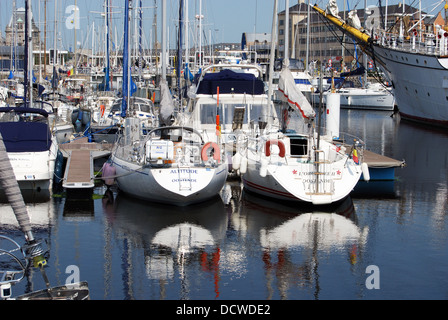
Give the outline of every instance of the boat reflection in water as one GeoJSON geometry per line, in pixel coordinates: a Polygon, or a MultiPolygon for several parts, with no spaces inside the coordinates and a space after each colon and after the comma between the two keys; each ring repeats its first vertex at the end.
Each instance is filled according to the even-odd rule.
{"type": "MultiPolygon", "coordinates": [[[[22,196],[27,208],[32,228],[37,230],[36,232],[44,231],[48,232],[55,223],[56,219],[56,215],[53,204],[50,200],[51,197],[50,190],[43,189],[39,191],[31,190],[21,190],[22,196]]],[[[0,231],[13,230],[17,230],[21,232],[16,216],[10,204],[9,203],[3,190],[0,193],[0,231]]]]}
{"type": "MultiPolygon", "coordinates": [[[[323,255],[338,251],[337,257],[344,256],[343,265],[347,265],[349,270],[354,266],[367,240],[368,228],[358,226],[352,199],[348,198],[335,204],[320,207],[291,205],[263,199],[258,196],[242,191],[241,182],[226,182],[222,197],[201,204],[181,208],[174,206],[137,201],[119,192],[114,201],[112,192],[103,200],[103,211],[106,216],[105,250],[106,256],[104,275],[106,300],[112,293],[110,288],[117,276],[113,270],[118,267],[114,255],[115,244],[121,242],[121,269],[119,273],[123,283],[124,298],[129,299],[145,297],[151,299],[213,299],[222,298],[243,299],[250,291],[256,299],[288,299],[288,291],[296,286],[314,289],[316,298],[319,294],[319,262],[323,255]],[[250,278],[266,280],[248,287],[239,285],[241,280],[250,278]],[[150,285],[146,288],[136,289],[140,281],[149,281],[150,285]],[[140,278],[143,273],[146,280],[140,278]]],[[[338,266],[341,261],[334,261],[338,266]]]]}
{"type": "MultiPolygon", "coordinates": [[[[288,299],[288,293],[294,286],[314,288],[314,298],[319,299],[319,259],[326,260],[333,251],[346,251],[349,258],[343,262],[350,270],[357,262],[358,256],[363,249],[367,241],[368,227],[360,228],[357,224],[357,219],[352,199],[348,197],[334,205],[317,207],[300,207],[268,201],[248,193],[244,193],[243,200],[243,209],[249,232],[254,235],[258,234],[262,252],[262,256],[265,272],[268,299],[276,298],[277,294],[281,299],[288,299]]],[[[334,261],[334,265],[338,267],[342,266],[339,261],[334,261]]]]}
{"type": "MultiPolygon", "coordinates": [[[[219,266],[221,245],[225,236],[227,223],[227,212],[222,200],[219,196],[206,202],[186,207],[180,207],[146,202],[134,199],[119,193],[112,205],[111,198],[103,202],[108,224],[119,234],[114,235],[114,239],[122,239],[129,250],[123,255],[131,255],[135,249],[143,249],[145,271],[147,279],[158,281],[160,296],[153,298],[162,299],[188,299],[190,290],[200,287],[207,292],[207,285],[211,295],[203,298],[213,298],[219,296],[219,266]],[[165,295],[172,283],[180,287],[176,291],[180,296],[173,297],[165,295]],[[201,272],[212,276],[213,281],[207,281],[207,276],[200,276],[201,272]]],[[[133,298],[132,285],[132,271],[127,278],[129,282],[126,286],[126,298],[133,298]]],[[[122,263],[129,263],[132,259],[127,258],[122,263]]],[[[129,270],[134,270],[135,266],[129,266],[129,270]]],[[[111,279],[106,279],[106,283],[110,283],[111,279]]],[[[141,265],[141,260],[136,263],[141,265]]]]}

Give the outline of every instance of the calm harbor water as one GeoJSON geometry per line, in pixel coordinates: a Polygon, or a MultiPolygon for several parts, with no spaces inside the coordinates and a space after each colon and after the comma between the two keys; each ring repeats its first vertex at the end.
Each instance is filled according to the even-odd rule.
{"type": "MultiPolygon", "coordinates": [[[[49,257],[46,272],[52,286],[61,285],[79,272],[79,280],[88,281],[91,299],[98,300],[126,299],[171,300],[189,299],[193,300],[336,299],[360,300],[375,299],[448,299],[448,134],[411,124],[391,117],[389,112],[341,110],[341,131],[355,135],[365,141],[369,150],[406,162],[407,166],[396,170],[396,181],[378,184],[371,182],[358,189],[346,200],[336,205],[321,208],[281,203],[244,192],[239,181],[228,181],[221,197],[200,205],[184,208],[145,203],[123,195],[114,188],[110,190],[100,184],[94,189],[94,198],[84,201],[71,201],[60,195],[42,203],[27,203],[37,237],[48,241],[49,257]]],[[[24,244],[22,233],[14,227],[14,217],[8,204],[1,204],[0,232],[24,244]]],[[[39,270],[31,270],[27,278],[12,288],[14,296],[46,287],[39,270]]]]}

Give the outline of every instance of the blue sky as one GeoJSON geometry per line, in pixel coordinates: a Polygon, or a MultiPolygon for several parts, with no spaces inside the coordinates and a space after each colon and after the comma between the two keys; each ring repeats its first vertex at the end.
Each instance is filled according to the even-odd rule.
{"type": "MultiPolygon", "coordinates": [[[[202,21],[204,32],[207,38],[211,37],[218,42],[240,42],[242,32],[265,32],[270,33],[271,29],[273,1],[269,0],[202,0],[202,13],[204,17],[202,21]]],[[[98,12],[104,12],[104,0],[76,0],[80,13],[80,28],[77,32],[77,41],[81,42],[84,40],[91,47],[91,32],[88,39],[86,39],[89,30],[94,23],[97,33],[104,24],[104,20],[98,12]]],[[[71,12],[65,13],[66,8],[74,4],[75,0],[57,0],[58,14],[58,29],[61,34],[62,41],[64,46],[74,45],[74,32],[66,28],[65,23],[71,12]]],[[[154,13],[154,0],[143,0],[143,18],[145,42],[154,41],[151,35],[154,13]]],[[[117,13],[113,15],[112,26],[112,34],[115,38],[115,28],[119,40],[123,34],[123,14],[124,0],[111,0],[113,6],[112,11],[117,13]]],[[[178,16],[178,0],[167,0],[167,24],[169,28],[171,43],[175,38],[174,31],[178,16]]],[[[12,12],[12,0],[0,0],[0,22],[1,32],[4,37],[5,25],[9,22],[12,12]]],[[[54,6],[55,0],[47,0],[47,42],[53,43],[54,17],[54,6]]],[[[199,13],[199,0],[189,0],[189,11],[190,29],[195,30],[193,23],[195,15],[199,13]]],[[[39,0],[31,0],[35,23],[39,22],[39,0]]],[[[157,0],[158,8],[158,40],[161,40],[160,32],[161,28],[161,1],[157,0]]],[[[41,12],[41,28],[43,32],[44,10],[44,1],[40,0],[41,12]]],[[[25,0],[16,0],[17,7],[24,7],[25,0]]],[[[140,0],[134,1],[137,5],[140,0]]],[[[194,36],[190,35],[190,39],[194,36]]]]}
{"type": "MultiPolygon", "coordinates": [[[[271,33],[273,0],[202,0],[203,29],[207,39],[202,42],[206,44],[211,35],[212,42],[240,42],[242,32],[271,33]]],[[[103,6],[105,0],[76,0],[77,5],[80,11],[80,28],[77,32],[77,41],[89,48],[92,46],[92,25],[95,25],[95,43],[99,39],[104,20],[98,12],[104,11],[103,6]]],[[[74,31],[66,28],[66,22],[71,12],[65,9],[75,4],[74,0],[57,0],[58,14],[58,29],[61,39],[60,44],[66,49],[74,46],[74,31]]],[[[149,42],[153,42],[152,28],[154,12],[154,0],[143,0],[143,7],[144,41],[145,47],[149,47],[149,42]]],[[[106,0],[112,3],[114,15],[112,21],[112,35],[119,43],[123,34],[123,14],[124,0],[106,0]]],[[[171,44],[175,42],[175,26],[177,22],[179,0],[167,0],[167,24],[169,28],[171,44]]],[[[0,23],[1,33],[4,37],[5,26],[9,22],[12,11],[12,0],[0,0],[0,23]]],[[[47,43],[53,43],[54,17],[54,4],[56,0],[47,0],[47,43]]],[[[39,2],[40,4],[40,17],[41,23],[40,28],[43,32],[44,14],[44,0],[31,0],[35,23],[39,22],[39,2]]],[[[187,0],[189,3],[190,37],[192,40],[194,27],[193,22],[195,15],[199,13],[199,0],[187,0]]],[[[157,0],[158,6],[158,39],[160,42],[161,16],[161,1],[157,0]]],[[[427,4],[439,2],[438,0],[424,0],[422,6],[423,10],[429,11],[427,4]]],[[[317,2],[320,7],[324,7],[329,0],[310,1],[312,5],[317,2]]],[[[352,6],[357,3],[360,9],[364,6],[364,0],[350,1],[352,6]]],[[[285,0],[278,0],[279,10],[285,10],[285,0]]],[[[24,7],[25,0],[16,0],[17,7],[24,7]]],[[[375,5],[378,0],[367,0],[367,5],[375,5]]],[[[298,0],[289,0],[290,6],[296,4],[298,0]]],[[[342,9],[343,0],[338,0],[338,6],[342,9]]],[[[389,4],[397,4],[398,0],[389,0],[389,4]]],[[[411,4],[418,7],[418,1],[416,0],[411,4]]],[[[140,0],[134,0],[137,5],[140,0]]],[[[383,5],[387,1],[383,0],[383,5]]]]}

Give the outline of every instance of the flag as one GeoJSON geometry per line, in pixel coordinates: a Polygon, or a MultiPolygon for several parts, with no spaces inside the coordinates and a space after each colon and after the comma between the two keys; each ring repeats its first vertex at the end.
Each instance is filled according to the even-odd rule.
{"type": "Polygon", "coordinates": [[[74,68],[70,69],[67,73],[68,77],[69,76],[73,75],[73,69],[74,68]]]}
{"type": "Polygon", "coordinates": [[[356,148],[353,148],[352,154],[352,158],[355,163],[358,164],[359,164],[359,160],[357,150],[356,148]]]}

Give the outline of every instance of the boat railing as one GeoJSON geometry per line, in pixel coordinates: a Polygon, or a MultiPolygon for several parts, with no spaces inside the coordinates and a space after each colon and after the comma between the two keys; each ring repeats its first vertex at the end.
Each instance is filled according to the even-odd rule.
{"type": "Polygon", "coordinates": [[[410,36],[402,37],[395,33],[385,32],[381,32],[375,36],[376,39],[382,46],[402,51],[425,54],[442,55],[448,55],[448,33],[441,29],[435,34],[431,33],[419,34],[416,32],[412,32],[410,36]]]}
{"type": "Polygon", "coordinates": [[[25,253],[19,244],[10,238],[0,234],[0,262],[1,266],[0,273],[0,300],[5,299],[9,299],[11,296],[11,286],[19,282],[24,278],[28,264],[25,253]]]}
{"type": "Polygon", "coordinates": [[[177,137],[166,138],[160,137],[153,137],[149,136],[136,140],[131,143],[125,137],[121,137],[116,141],[114,153],[117,157],[127,161],[130,161],[140,165],[148,165],[152,167],[176,167],[185,165],[190,166],[214,166],[223,162],[223,148],[212,142],[203,142],[202,140],[186,139],[181,140],[177,137]],[[159,149],[157,151],[151,150],[152,147],[159,149]],[[215,156],[216,153],[221,153],[219,157],[215,156]]]}
{"type": "Polygon", "coordinates": [[[217,70],[226,69],[237,69],[241,70],[242,69],[253,70],[258,72],[258,76],[261,77],[263,73],[263,71],[259,65],[253,64],[213,64],[203,68],[201,75],[202,78],[206,73],[212,72],[216,72],[217,70]]]}
{"type": "Polygon", "coordinates": [[[333,140],[333,144],[337,145],[338,146],[345,147],[341,150],[345,150],[345,151],[348,155],[352,154],[354,149],[356,149],[358,153],[359,151],[361,158],[363,155],[363,151],[366,150],[366,145],[364,141],[357,137],[351,134],[343,132],[340,132],[339,137],[334,139],[333,140]]]}

